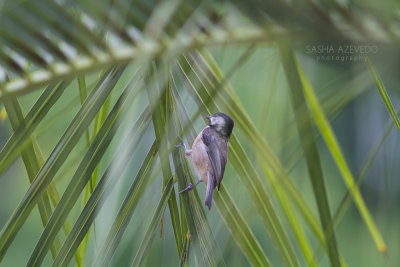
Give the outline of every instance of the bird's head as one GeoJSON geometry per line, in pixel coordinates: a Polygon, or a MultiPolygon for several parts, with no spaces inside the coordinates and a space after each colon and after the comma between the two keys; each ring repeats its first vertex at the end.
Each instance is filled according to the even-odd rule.
{"type": "Polygon", "coordinates": [[[233,129],[234,125],[234,121],[227,115],[223,113],[217,113],[206,117],[209,121],[209,126],[224,137],[228,139],[229,139],[233,129]]]}

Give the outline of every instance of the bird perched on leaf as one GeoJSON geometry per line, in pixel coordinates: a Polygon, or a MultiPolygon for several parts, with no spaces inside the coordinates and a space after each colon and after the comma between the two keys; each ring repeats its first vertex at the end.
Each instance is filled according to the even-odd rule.
{"type": "Polygon", "coordinates": [[[199,134],[194,141],[191,149],[188,148],[183,140],[178,146],[184,146],[186,156],[190,158],[195,171],[200,180],[194,185],[190,184],[183,190],[178,193],[186,192],[192,189],[200,183],[204,181],[207,185],[205,203],[209,210],[211,209],[213,193],[214,189],[218,186],[218,191],[223,177],[228,156],[228,142],[234,126],[234,121],[227,115],[223,113],[218,113],[206,117],[209,121],[209,123],[199,134]]]}

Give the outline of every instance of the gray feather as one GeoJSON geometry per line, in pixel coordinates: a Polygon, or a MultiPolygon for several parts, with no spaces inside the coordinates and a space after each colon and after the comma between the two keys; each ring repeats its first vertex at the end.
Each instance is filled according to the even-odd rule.
{"type": "Polygon", "coordinates": [[[210,211],[212,203],[213,193],[215,186],[215,179],[213,175],[209,172],[208,175],[207,187],[205,200],[205,204],[208,208],[210,211]]]}
{"type": "Polygon", "coordinates": [[[222,180],[225,168],[227,161],[227,157],[228,149],[226,140],[217,133],[211,128],[206,128],[203,132],[202,139],[203,137],[203,143],[205,144],[207,153],[212,167],[214,179],[215,179],[214,188],[218,185],[218,190],[222,180]]]}

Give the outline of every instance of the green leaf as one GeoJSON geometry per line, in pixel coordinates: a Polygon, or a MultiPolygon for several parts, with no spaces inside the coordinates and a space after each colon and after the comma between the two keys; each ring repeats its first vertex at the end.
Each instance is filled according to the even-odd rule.
{"type": "MultiPolygon", "coordinates": [[[[335,234],[330,211],[327,192],[325,186],[323,173],[319,154],[316,142],[316,138],[312,124],[311,117],[308,111],[306,101],[303,92],[302,84],[296,67],[293,51],[284,44],[280,43],[278,48],[283,66],[284,67],[291,92],[294,115],[301,143],[312,185],[319,213],[321,224],[323,228],[328,249],[328,255],[332,266],[340,266],[340,263],[335,234]]],[[[315,265],[314,259],[313,255],[309,254],[307,259],[308,265],[315,265]]]]}
{"type": "Polygon", "coordinates": [[[132,87],[128,86],[123,92],[100,129],[80,163],[55,210],[49,222],[42,233],[40,238],[28,262],[28,266],[35,266],[40,265],[46,255],[48,249],[71,210],[88,181],[91,177],[94,170],[99,163],[127,114],[127,111],[132,100],[136,95],[132,93],[133,89],[132,87]]]}
{"type": "Polygon", "coordinates": [[[159,223],[164,210],[171,193],[173,190],[174,180],[172,176],[166,183],[163,193],[158,205],[147,230],[134,259],[131,266],[142,266],[144,258],[150,247],[156,231],[156,229],[159,223]]]}
{"type": "MultiPolygon", "coordinates": [[[[214,200],[220,213],[235,239],[238,244],[242,249],[249,262],[256,266],[269,266],[270,264],[267,257],[261,248],[257,240],[254,236],[251,230],[244,219],[242,217],[225,188],[218,192],[218,194],[214,194],[214,200]]],[[[187,113],[180,100],[179,94],[173,89],[174,101],[176,104],[176,108],[177,112],[182,119],[183,124],[187,126],[189,134],[188,140],[192,143],[196,135],[193,126],[188,118],[187,113]]]]}
{"type": "MultiPolygon", "coordinates": [[[[163,181],[162,186],[163,188],[166,182],[172,175],[169,157],[167,153],[168,147],[168,126],[167,124],[169,116],[169,90],[168,75],[163,75],[165,63],[155,62],[149,69],[148,73],[145,77],[146,89],[150,107],[152,111],[152,120],[157,143],[159,150],[160,160],[163,176],[163,181]],[[166,85],[161,87],[158,84],[158,77],[162,78],[166,78],[166,85]]],[[[179,255],[181,254],[182,240],[182,235],[178,207],[175,194],[175,190],[173,190],[168,201],[168,205],[175,238],[176,243],[179,255]]]]}
{"type": "Polygon", "coordinates": [[[3,70],[17,73],[16,78],[3,83],[0,95],[0,101],[9,96],[24,94],[50,83],[104,68],[125,64],[134,60],[151,59],[161,54],[175,55],[209,46],[244,43],[269,44],[290,37],[293,41],[316,40],[328,37],[338,42],[359,41],[361,37],[357,35],[349,36],[347,31],[360,32],[363,40],[378,40],[384,43],[397,42],[397,36],[389,26],[396,22],[395,16],[382,15],[363,1],[352,4],[357,11],[335,2],[327,5],[318,2],[308,3],[277,2],[272,4],[253,0],[245,1],[232,0],[228,1],[155,1],[150,3],[123,0],[113,1],[106,0],[66,1],[37,0],[27,1],[9,1],[3,3],[0,15],[2,19],[0,28],[1,38],[0,62],[3,70]],[[364,18],[382,26],[379,31],[366,31],[364,18]],[[26,74],[15,54],[34,65],[26,74]],[[341,19],[346,22],[346,29],[339,23],[341,19]],[[331,12],[335,12],[337,19],[331,19],[331,12]],[[358,15],[363,12],[368,15],[362,18],[358,15]],[[102,38],[110,35],[113,38],[102,38]],[[245,18],[238,21],[237,17],[245,18]],[[131,29],[136,29],[133,35],[131,29]]]}
{"type": "MultiPolygon", "coordinates": [[[[292,200],[315,235],[324,248],[327,249],[322,229],[310,208],[300,193],[291,181],[286,171],[282,166],[277,158],[262,136],[253,125],[232,89],[228,85],[221,72],[208,53],[203,51],[202,55],[210,66],[219,80],[214,80],[214,85],[206,88],[213,91],[210,93],[216,96],[215,89],[220,88],[219,93],[220,97],[218,103],[221,107],[216,110],[229,110],[229,114],[234,115],[235,120],[235,124],[244,135],[249,143],[252,145],[258,160],[265,174],[272,186],[274,190],[279,190],[276,192],[282,196],[282,192],[286,192],[292,200]]],[[[212,99],[206,91],[202,91],[207,95],[201,97],[204,99],[212,99]]],[[[278,196],[278,200],[283,201],[283,205],[289,205],[286,199],[280,199],[278,196]]],[[[292,219],[292,225],[296,226],[296,220],[292,219]]],[[[249,157],[242,155],[239,159],[247,158],[249,157]]],[[[341,263],[344,264],[344,261],[341,257],[341,263]]],[[[232,140],[229,142],[232,144],[232,140]]],[[[252,196],[255,194],[249,194],[252,196]]]]}
{"type": "Polygon", "coordinates": [[[102,77],[97,85],[80,109],[49,157],[39,172],[20,203],[7,223],[3,228],[0,234],[0,261],[4,256],[7,249],[13,240],[15,236],[33,208],[41,194],[52,180],[54,176],[61,166],[73,148],[100,108],[115,85],[125,68],[113,68],[102,77]]]}
{"type": "Polygon", "coordinates": [[[372,64],[369,60],[368,61],[367,59],[366,64],[368,68],[375,80],[377,88],[386,106],[386,107],[394,121],[395,122],[398,129],[400,132],[400,121],[397,115],[386,89],[382,80],[372,64]]]}
{"type": "MultiPolygon", "coordinates": [[[[321,103],[322,107],[326,112],[327,117],[333,122],[348,105],[354,100],[367,90],[370,86],[372,79],[370,79],[370,75],[367,71],[363,71],[354,77],[350,78],[347,73],[344,76],[346,77],[345,81],[340,80],[339,84],[343,84],[341,88],[337,90],[333,90],[328,94],[322,95],[323,92],[328,91],[327,85],[321,87],[321,103]]],[[[296,137],[297,133],[295,129],[296,125],[294,121],[288,121],[287,130],[286,142],[279,142],[283,145],[287,145],[287,148],[283,147],[276,148],[280,151],[290,149],[289,143],[296,137]]],[[[288,168],[287,169],[291,170],[298,161],[302,159],[303,153],[293,153],[289,160],[288,168]]],[[[334,82],[335,86],[338,82],[335,78],[334,82]]],[[[316,135],[319,136],[319,131],[316,135]]]]}
{"type": "Polygon", "coordinates": [[[230,230],[232,235],[246,256],[250,263],[254,266],[272,266],[268,259],[254,235],[245,220],[239,212],[230,195],[225,187],[221,186],[220,190],[214,196],[214,201],[219,211],[230,230]]]}
{"type": "MultiPolygon", "coordinates": [[[[0,173],[3,173],[4,171],[10,164],[15,158],[22,148],[25,143],[25,141],[29,139],[33,132],[49,111],[61,96],[70,83],[69,81],[65,81],[67,82],[62,82],[55,85],[49,85],[43,92],[39,98],[35,103],[28,113],[25,118],[20,118],[20,122],[18,126],[16,124],[15,130],[13,134],[10,138],[6,144],[2,149],[0,153],[0,173]]],[[[12,115],[18,111],[8,110],[10,118],[12,118],[12,115]]],[[[6,102],[8,103],[12,102],[10,100],[6,102]]]]}
{"type": "MultiPolygon", "coordinates": [[[[21,156],[23,160],[28,176],[30,183],[32,183],[34,179],[42,164],[43,164],[40,160],[36,153],[33,143],[36,140],[31,140],[25,147],[21,152],[21,156]]],[[[14,130],[17,130],[23,121],[24,121],[22,108],[19,103],[17,99],[13,99],[4,104],[6,110],[12,126],[14,130]]],[[[38,202],[38,207],[43,226],[45,227],[48,222],[52,212],[48,193],[45,192],[38,202]]],[[[61,246],[60,238],[56,238],[51,248],[51,253],[54,260],[61,246]]]]}
{"type": "MultiPolygon", "coordinates": [[[[261,181],[254,169],[251,165],[246,154],[244,153],[243,149],[233,134],[229,142],[230,152],[229,160],[235,168],[239,175],[243,184],[249,192],[249,194],[256,206],[275,243],[279,247],[279,251],[284,261],[290,266],[299,265],[297,257],[283,227],[280,222],[264,189],[261,181]]],[[[223,110],[215,107],[215,103],[212,96],[217,94],[214,87],[213,93],[209,94],[202,85],[202,81],[197,81],[195,76],[197,72],[189,65],[189,61],[184,62],[182,58],[179,65],[184,74],[184,78],[187,82],[183,83],[188,86],[187,90],[196,92],[191,94],[201,109],[209,110],[208,105],[212,106],[211,110],[216,111],[214,112],[223,110]],[[200,85],[196,88],[194,85],[200,85]],[[206,103],[211,100],[210,104],[206,103]],[[193,70],[193,74],[189,73],[193,70]]],[[[232,105],[230,115],[236,115],[233,110],[238,111],[237,107],[232,105]]],[[[236,126],[238,121],[235,116],[234,116],[236,126]]]]}
{"type": "Polygon", "coordinates": [[[332,156],[345,182],[348,187],[357,207],[369,230],[379,251],[383,253],[386,252],[386,245],[375,224],[365,204],[359,189],[347,164],[332,128],[329,123],[312,88],[304,74],[299,64],[296,59],[297,70],[301,79],[302,85],[307,102],[316,124],[332,156]]]}
{"type": "MultiPolygon", "coordinates": [[[[83,104],[86,99],[88,94],[87,89],[85,75],[81,75],[77,77],[77,79],[79,90],[79,95],[81,104],[83,104]]],[[[83,201],[83,205],[85,205],[89,199],[90,195],[93,191],[93,185],[92,181],[94,180],[93,174],[90,182],[86,187],[85,193],[83,201]]],[[[79,248],[79,252],[81,250],[83,255],[86,256],[87,246],[89,241],[89,234],[87,234],[82,242],[82,244],[79,248]]],[[[86,129],[85,134],[85,138],[86,148],[89,148],[90,144],[90,134],[89,129],[86,129]]],[[[84,260],[86,259],[86,257],[85,258],[84,256],[84,260]]]]}
{"type": "MultiPolygon", "coordinates": [[[[62,91],[57,94],[61,94],[65,88],[64,86],[59,86],[53,87],[49,86],[36,102],[24,120],[23,116],[23,112],[17,99],[8,101],[5,105],[11,123],[15,131],[21,130],[20,125],[22,123],[30,124],[29,122],[25,122],[28,118],[31,122],[33,117],[39,117],[36,115],[32,115],[36,110],[36,114],[48,110],[51,106],[52,101],[46,100],[46,96],[51,98],[54,94],[48,94],[49,89],[51,91],[58,88],[62,91]],[[45,104],[40,107],[44,102],[45,104]]],[[[30,182],[32,183],[41,167],[43,165],[43,161],[39,146],[33,136],[25,138],[25,141],[20,142],[24,143],[21,153],[30,182]]],[[[38,201],[39,212],[42,220],[43,226],[46,226],[52,213],[52,209],[50,205],[50,197],[54,206],[59,202],[59,195],[57,189],[53,183],[50,184],[48,192],[44,192],[42,197],[38,201]]],[[[56,238],[51,248],[52,257],[55,259],[61,246],[60,238],[56,238]]],[[[77,266],[82,266],[82,261],[80,253],[78,251],[75,255],[77,266]]],[[[70,229],[68,221],[63,224],[65,233],[68,233],[70,229]]]]}
{"type": "Polygon", "coordinates": [[[147,60],[152,59],[163,53],[171,55],[176,55],[212,44],[223,44],[228,40],[233,43],[238,43],[251,40],[261,42],[274,40],[256,27],[239,28],[233,23],[226,24],[223,28],[219,27],[220,16],[211,10],[221,5],[211,2],[202,3],[199,8],[199,1],[178,1],[170,2],[158,1],[149,6],[140,2],[117,1],[111,3],[107,0],[91,1],[68,1],[60,2],[48,0],[34,0],[29,2],[19,1],[5,1],[0,13],[0,17],[7,17],[7,24],[1,24],[0,31],[5,37],[0,38],[0,43],[6,52],[12,51],[12,56],[0,52],[0,61],[4,70],[17,73],[17,77],[1,84],[0,97],[0,102],[4,102],[7,97],[26,94],[45,85],[114,66],[120,66],[136,60],[147,60]],[[31,62],[33,66],[26,74],[19,65],[19,61],[14,59],[14,50],[18,53],[20,59],[31,62]],[[208,21],[206,26],[198,23],[198,18],[202,16],[208,21]],[[224,34],[211,33],[215,24],[224,34]],[[9,30],[9,25],[22,30],[9,30]],[[64,45],[70,49],[60,49],[60,43],[64,45]],[[82,16],[90,17],[90,23],[82,16]],[[135,29],[135,34],[131,33],[130,29],[135,29]],[[113,36],[110,38],[103,38],[103,36],[113,36]],[[27,21],[30,26],[25,28],[27,21]],[[36,46],[26,45],[32,43],[36,46]]]}
{"type": "Polygon", "coordinates": [[[189,232],[187,232],[187,234],[184,240],[183,246],[181,251],[182,251],[180,259],[180,263],[179,266],[182,267],[186,264],[187,265],[188,263],[190,250],[191,236],[189,232]]]}
{"type": "MultiPolygon", "coordinates": [[[[365,159],[360,170],[359,171],[355,179],[358,185],[362,185],[361,184],[366,177],[376,158],[385,141],[386,141],[394,126],[395,126],[395,122],[393,119],[389,119],[381,133],[372,146],[365,159]]],[[[334,217],[334,221],[336,227],[341,220],[342,217],[350,206],[353,199],[349,188],[345,195],[343,198],[336,211],[334,217]]],[[[398,114],[400,113],[400,109],[397,113],[398,114]]]]}
{"type": "MultiPolygon", "coordinates": [[[[122,175],[146,131],[149,124],[148,121],[150,115],[147,109],[139,118],[126,137],[120,144],[120,146],[101,178],[86,204],[72,230],[69,234],[52,266],[67,266],[74,252],[79,246],[99,212],[112,190],[122,175]]],[[[146,173],[150,166],[154,157],[155,149],[153,148],[147,155],[142,165],[145,170],[143,173],[146,173]]]]}
{"type": "MultiPolygon", "coordinates": [[[[81,75],[82,76],[78,76],[77,81],[78,81],[79,93],[81,104],[83,104],[87,97],[87,88],[86,83],[85,76],[81,75]]],[[[88,148],[90,141],[90,135],[89,130],[88,128],[85,132],[85,137],[86,145],[88,148]]]]}
{"type": "MultiPolygon", "coordinates": [[[[193,239],[193,248],[194,250],[200,265],[213,266],[221,265],[225,266],[221,253],[214,236],[204,214],[202,201],[200,201],[196,187],[186,193],[179,195],[181,199],[185,218],[189,232],[193,239]]],[[[175,173],[178,180],[178,189],[183,190],[189,183],[193,183],[194,179],[183,151],[181,149],[175,148],[172,152],[172,157],[174,164],[175,173]]],[[[174,136],[182,136],[182,127],[176,110],[173,106],[172,126],[171,129],[174,136]]]]}
{"type": "Polygon", "coordinates": [[[141,166],[125,198],[113,223],[105,241],[98,254],[94,266],[108,266],[111,259],[129,223],[137,204],[141,197],[146,187],[149,178],[147,177],[152,171],[154,163],[154,158],[157,152],[156,140],[153,144],[141,166]]]}

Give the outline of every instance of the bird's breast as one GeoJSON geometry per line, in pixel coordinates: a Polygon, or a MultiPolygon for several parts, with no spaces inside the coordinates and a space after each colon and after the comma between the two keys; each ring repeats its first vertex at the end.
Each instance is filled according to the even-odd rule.
{"type": "Polygon", "coordinates": [[[195,140],[192,146],[192,148],[191,161],[195,171],[200,180],[207,182],[208,180],[208,174],[206,174],[210,171],[211,165],[206,149],[206,147],[202,139],[202,134],[200,133],[195,140]]]}

